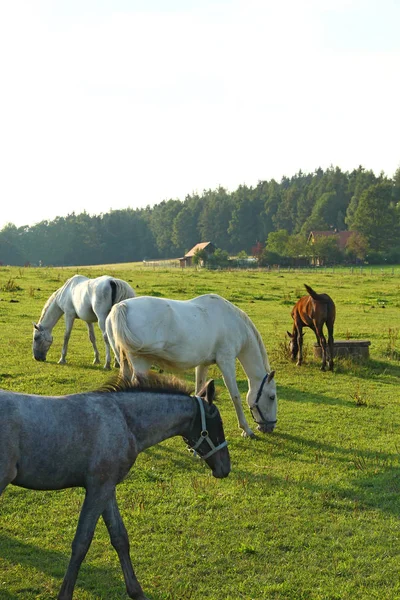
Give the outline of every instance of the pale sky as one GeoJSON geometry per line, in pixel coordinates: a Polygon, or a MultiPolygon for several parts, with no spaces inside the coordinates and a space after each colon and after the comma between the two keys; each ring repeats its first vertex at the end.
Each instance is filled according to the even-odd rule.
{"type": "Polygon", "coordinates": [[[185,199],[185,195],[222,185],[232,192],[241,184],[255,186],[259,180],[271,180],[334,165],[348,171],[360,166],[392,176],[400,164],[400,0],[0,0],[0,229],[9,222],[22,226],[84,210],[93,215],[126,208],[146,207],[171,198],[185,199]]]}

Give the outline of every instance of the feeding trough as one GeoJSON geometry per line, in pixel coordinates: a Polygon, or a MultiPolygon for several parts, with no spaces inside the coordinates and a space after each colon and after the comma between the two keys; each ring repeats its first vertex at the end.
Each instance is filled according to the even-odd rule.
{"type": "MultiPolygon", "coordinates": [[[[369,358],[369,347],[371,343],[369,340],[353,340],[342,340],[334,341],[333,352],[333,357],[360,358],[369,358]]],[[[317,358],[321,358],[322,355],[320,346],[316,343],[314,343],[314,356],[317,358]]]]}

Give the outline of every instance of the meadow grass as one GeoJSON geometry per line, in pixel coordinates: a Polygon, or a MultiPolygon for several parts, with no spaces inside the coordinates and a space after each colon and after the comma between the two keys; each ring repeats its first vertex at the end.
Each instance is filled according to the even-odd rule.
{"type": "MultiPolygon", "coordinates": [[[[135,264],[66,269],[0,267],[0,387],[14,391],[58,395],[99,388],[111,375],[92,363],[93,355],[84,323],[77,321],[72,332],[66,365],[58,365],[64,329],[62,320],[53,330],[54,342],[45,364],[32,359],[32,321],[37,321],[45,301],[68,277],[77,272],[93,277],[103,274],[116,275],[130,282],[137,293],[183,299],[214,291],[238,305],[252,318],[262,336],[276,375],[279,402],[278,423],[274,433],[253,440],[241,438],[232,403],[216,366],[209,370],[217,385],[218,401],[231,454],[232,472],[226,480],[215,480],[204,464],[191,458],[180,438],[171,439],[141,454],[126,481],[117,488],[119,504],[130,537],[133,565],[144,589],[151,600],[266,600],[392,600],[400,597],[399,564],[400,542],[400,435],[400,405],[398,395],[400,368],[400,271],[334,269],[308,272],[231,272],[141,268],[135,264]],[[337,360],[335,372],[321,373],[319,360],[313,357],[314,334],[305,329],[306,362],[300,369],[288,359],[285,334],[291,327],[290,308],[304,292],[304,282],[334,298],[337,308],[335,339],[367,339],[371,341],[369,361],[337,360]]],[[[0,599],[48,599],[56,597],[66,568],[84,492],[78,489],[44,493],[9,486],[0,499],[0,599]]],[[[83,600],[126,598],[122,574],[103,522],[99,522],[91,548],[79,574],[74,599],[83,600]]],[[[247,390],[247,379],[238,363],[237,376],[243,399],[247,390]]],[[[195,374],[188,372],[180,375],[193,384],[195,374]]],[[[98,344],[103,361],[104,349],[97,329],[98,344]]]]}

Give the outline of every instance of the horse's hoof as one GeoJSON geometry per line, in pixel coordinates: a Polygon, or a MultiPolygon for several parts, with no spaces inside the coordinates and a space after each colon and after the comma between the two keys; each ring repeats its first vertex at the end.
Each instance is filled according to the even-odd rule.
{"type": "Polygon", "coordinates": [[[242,437],[248,437],[252,439],[256,439],[256,436],[254,432],[250,430],[249,429],[249,433],[243,430],[241,434],[242,437]]]}
{"type": "Polygon", "coordinates": [[[298,367],[302,365],[302,362],[298,362],[297,361],[296,366],[298,366],[298,367]]]}
{"type": "Polygon", "coordinates": [[[66,360],[64,359],[60,359],[58,362],[58,364],[66,364],[66,360]]]}
{"type": "Polygon", "coordinates": [[[111,370],[111,369],[110,365],[104,365],[104,370],[111,370]]]}

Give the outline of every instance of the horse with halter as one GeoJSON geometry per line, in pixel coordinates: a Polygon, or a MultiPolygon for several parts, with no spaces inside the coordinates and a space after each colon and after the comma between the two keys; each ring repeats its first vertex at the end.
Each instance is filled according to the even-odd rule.
{"type": "Polygon", "coordinates": [[[94,279],[90,279],[81,275],[75,275],[64,283],[64,285],[53,293],[45,304],[38,323],[34,323],[33,338],[33,357],[39,361],[45,361],[49,349],[53,341],[52,330],[63,314],[65,318],[65,331],[61,357],[58,362],[62,364],[66,362],[67,347],[75,318],[81,319],[87,323],[89,338],[94,350],[94,364],[98,364],[100,360],[94,331],[93,323],[97,322],[102,333],[106,351],[105,369],[109,369],[111,361],[110,347],[105,330],[105,320],[112,306],[119,301],[136,296],[135,292],[128,283],[120,279],[105,275],[94,279]]]}
{"type": "Polygon", "coordinates": [[[308,327],[314,331],[317,341],[321,348],[322,354],[322,361],[321,370],[325,371],[328,356],[329,370],[333,370],[334,366],[333,358],[334,332],[334,325],[336,313],[335,303],[329,295],[316,293],[311,287],[305,284],[305,287],[309,295],[301,297],[296,303],[292,310],[291,315],[294,321],[292,333],[286,332],[290,339],[290,349],[293,361],[297,359],[297,365],[301,366],[303,358],[303,328],[308,327]],[[328,333],[328,344],[323,331],[323,327],[325,323],[328,333]]]}
{"type": "Polygon", "coordinates": [[[134,572],[129,553],[129,539],[116,501],[116,487],[128,474],[140,452],[168,438],[181,435],[192,450],[207,463],[216,478],[225,478],[230,472],[230,459],[219,411],[213,403],[214,387],[212,380],[207,383],[197,396],[191,396],[184,384],[158,377],[146,378],[139,376],[133,382],[118,381],[101,390],[58,397],[34,395],[0,390],[0,494],[9,484],[34,490],[57,490],[82,486],[86,492],[72,546],[71,558],[57,600],[71,600],[80,567],[90,546],[98,519],[102,516],[108,530],[111,542],[119,557],[128,596],[136,600],[147,600],[134,572]]]}
{"type": "Polygon", "coordinates": [[[216,364],[220,369],[236,410],[239,427],[243,430],[242,435],[254,437],[245,417],[236,378],[236,358],[240,362],[248,378],[247,402],[258,429],[263,432],[272,432],[277,422],[277,398],[274,372],[270,366],[266,350],[260,334],[246,313],[219,295],[207,294],[185,301],[145,296],[129,299],[114,305],[106,321],[106,331],[111,345],[120,362],[121,375],[134,378],[137,373],[147,373],[153,364],[168,370],[183,370],[195,368],[197,392],[204,385],[209,365],[216,364]]]}

